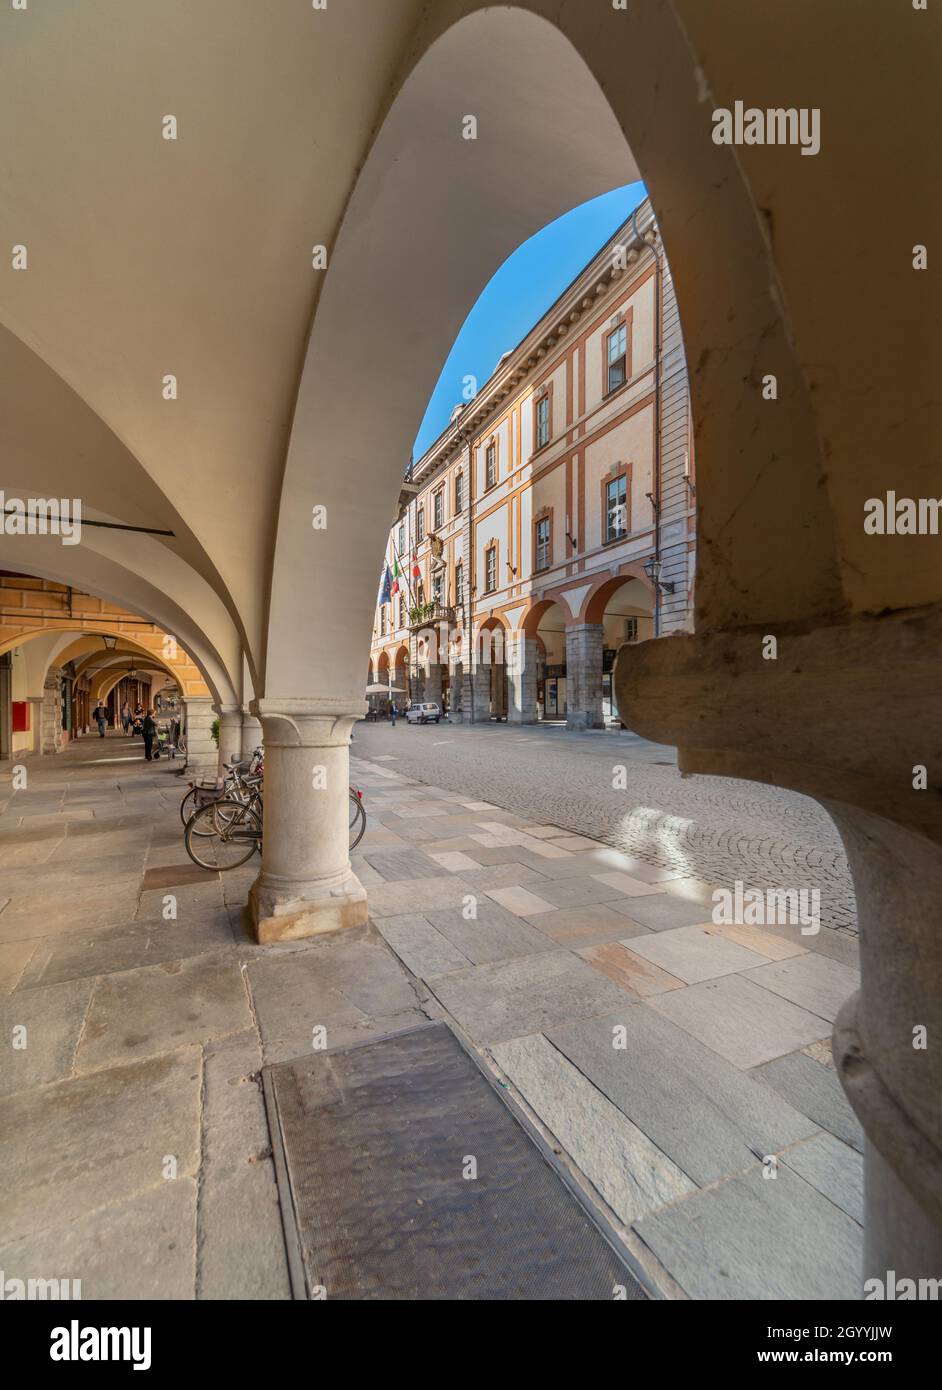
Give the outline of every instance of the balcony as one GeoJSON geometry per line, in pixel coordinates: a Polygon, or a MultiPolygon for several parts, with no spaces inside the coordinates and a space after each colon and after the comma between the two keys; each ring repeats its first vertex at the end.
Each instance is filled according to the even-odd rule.
{"type": "Polygon", "coordinates": [[[455,623],[456,617],[456,609],[439,601],[435,600],[411,607],[408,611],[408,624],[410,631],[417,632],[424,628],[437,625],[443,622],[449,624],[455,623]]]}

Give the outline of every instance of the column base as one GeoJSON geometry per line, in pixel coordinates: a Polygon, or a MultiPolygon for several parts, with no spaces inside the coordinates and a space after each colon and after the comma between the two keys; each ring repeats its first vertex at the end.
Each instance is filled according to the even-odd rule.
{"type": "Polygon", "coordinates": [[[364,925],[368,919],[367,893],[352,870],[341,882],[330,886],[306,885],[303,892],[290,892],[266,883],[262,873],[249,892],[249,904],[258,942],[262,944],[280,941],[308,938],[364,925]]]}
{"type": "Polygon", "coordinates": [[[593,712],[575,710],[567,712],[566,725],[567,729],[574,731],[581,731],[604,728],[604,722],[593,712]]]}

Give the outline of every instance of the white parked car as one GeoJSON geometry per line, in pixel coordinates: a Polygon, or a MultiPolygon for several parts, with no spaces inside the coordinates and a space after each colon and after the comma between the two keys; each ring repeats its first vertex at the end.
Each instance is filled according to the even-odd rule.
{"type": "Polygon", "coordinates": [[[406,722],[424,724],[431,722],[436,724],[440,722],[442,712],[440,706],[435,703],[422,702],[410,704],[406,711],[406,722]]]}

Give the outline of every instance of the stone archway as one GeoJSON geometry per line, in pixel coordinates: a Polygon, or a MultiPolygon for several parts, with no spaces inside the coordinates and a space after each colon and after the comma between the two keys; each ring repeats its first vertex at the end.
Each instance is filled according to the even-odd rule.
{"type": "Polygon", "coordinates": [[[616,652],[623,645],[648,640],[655,635],[655,602],[652,583],[640,566],[625,565],[619,573],[598,581],[585,597],[576,620],[568,624],[566,630],[567,670],[572,669],[570,710],[566,720],[571,728],[600,727],[619,722],[631,728],[628,712],[618,706],[613,673],[616,652]]]}

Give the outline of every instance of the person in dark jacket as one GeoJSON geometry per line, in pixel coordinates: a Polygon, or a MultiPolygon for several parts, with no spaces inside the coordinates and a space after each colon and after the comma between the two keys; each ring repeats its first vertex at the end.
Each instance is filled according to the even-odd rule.
{"type": "Polygon", "coordinates": [[[107,707],[100,701],[93,712],[93,717],[97,724],[100,735],[103,739],[106,735],[106,726],[109,712],[107,707]]]}
{"type": "Polygon", "coordinates": [[[153,709],[149,708],[143,719],[142,730],[146,760],[152,760],[152,750],[157,737],[157,726],[153,709]]]}

